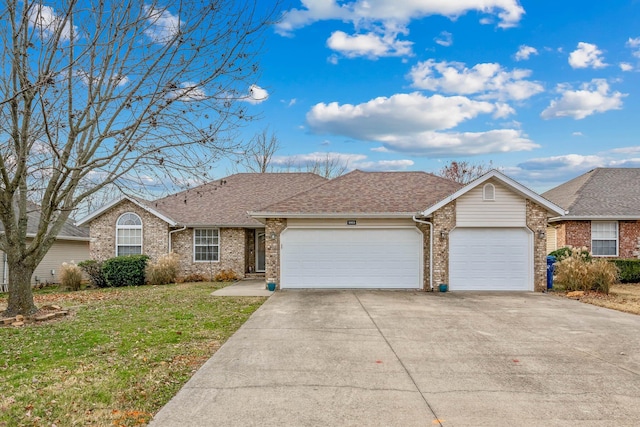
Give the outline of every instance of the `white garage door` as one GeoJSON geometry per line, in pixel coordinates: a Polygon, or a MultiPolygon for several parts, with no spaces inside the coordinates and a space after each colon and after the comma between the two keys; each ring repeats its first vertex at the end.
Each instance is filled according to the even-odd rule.
{"type": "Polygon", "coordinates": [[[409,229],[286,229],[281,236],[281,288],[382,288],[411,289],[422,288],[421,274],[422,266],[422,233],[414,228],[409,229]]]}
{"type": "Polygon", "coordinates": [[[490,290],[533,291],[532,271],[533,267],[532,248],[530,233],[527,229],[519,228],[456,228],[450,232],[450,256],[449,260],[450,274],[450,290],[490,290]]]}

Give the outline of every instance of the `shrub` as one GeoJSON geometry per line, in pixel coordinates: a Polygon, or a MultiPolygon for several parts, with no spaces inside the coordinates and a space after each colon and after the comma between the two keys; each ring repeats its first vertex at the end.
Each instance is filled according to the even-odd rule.
{"type": "Polygon", "coordinates": [[[582,257],[586,260],[591,260],[591,255],[586,247],[578,248],[574,248],[571,246],[565,246],[549,253],[548,255],[556,257],[556,261],[560,261],[572,255],[572,250],[577,249],[582,257]]]}
{"type": "Polygon", "coordinates": [[[640,259],[617,259],[609,261],[615,264],[619,271],[620,282],[625,283],[640,283],[640,259]]]}
{"type": "Polygon", "coordinates": [[[103,271],[103,263],[99,261],[93,260],[86,260],[77,264],[88,277],[91,284],[92,285],[99,288],[104,288],[109,286],[105,278],[103,271]]]}
{"type": "Polygon", "coordinates": [[[239,279],[238,275],[232,270],[228,270],[224,269],[222,270],[221,270],[215,275],[213,280],[217,282],[230,282],[235,281],[239,279]]]}
{"type": "Polygon", "coordinates": [[[578,290],[587,291],[595,291],[608,294],[610,286],[616,282],[618,277],[617,267],[613,264],[603,259],[593,259],[589,254],[588,258],[584,256],[585,248],[572,248],[568,256],[556,263],[554,283],[560,287],[567,291],[574,291],[578,290]]]}
{"type": "Polygon", "coordinates": [[[148,265],[146,269],[146,279],[149,284],[154,285],[163,285],[175,282],[179,268],[179,256],[173,252],[159,257],[157,261],[148,265]]]}
{"type": "Polygon", "coordinates": [[[103,270],[104,276],[109,286],[117,287],[128,286],[137,286],[144,285],[145,279],[145,270],[147,262],[149,258],[147,255],[128,255],[111,258],[105,261],[103,265],[103,270]]]}
{"type": "Polygon", "coordinates": [[[178,277],[176,280],[177,283],[202,282],[204,282],[208,280],[206,277],[200,274],[196,273],[192,273],[185,276],[178,277]]]}
{"type": "Polygon", "coordinates": [[[60,278],[62,287],[68,290],[72,291],[76,291],[80,290],[83,277],[81,268],[72,261],[71,263],[64,262],[61,266],[59,272],[59,278],[60,278]]]}

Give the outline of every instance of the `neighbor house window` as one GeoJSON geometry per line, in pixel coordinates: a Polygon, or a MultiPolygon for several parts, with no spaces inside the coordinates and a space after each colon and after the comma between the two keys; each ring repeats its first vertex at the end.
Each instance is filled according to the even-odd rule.
{"type": "Polygon", "coordinates": [[[618,256],[618,223],[615,221],[592,221],[591,226],[592,254],[595,256],[618,256]]]}
{"type": "Polygon", "coordinates": [[[194,229],[194,260],[197,262],[204,262],[219,261],[219,229],[194,229]]]}
{"type": "Polygon", "coordinates": [[[118,218],[116,225],[116,256],[127,255],[134,255],[142,253],[142,222],[139,216],[134,213],[125,213],[118,218]]]}
{"type": "Polygon", "coordinates": [[[494,201],[495,199],[495,187],[494,185],[489,183],[490,184],[485,184],[483,188],[483,200],[488,201],[494,201]]]}

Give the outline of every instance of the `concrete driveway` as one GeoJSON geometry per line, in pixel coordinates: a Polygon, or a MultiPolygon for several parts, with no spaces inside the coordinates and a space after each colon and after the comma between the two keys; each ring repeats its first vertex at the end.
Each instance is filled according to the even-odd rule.
{"type": "Polygon", "coordinates": [[[286,291],[275,293],[154,418],[152,426],[209,426],[213,425],[262,426],[440,426],[637,426],[640,422],[640,317],[542,294],[522,293],[464,293],[430,294],[412,292],[355,291],[286,291]]]}

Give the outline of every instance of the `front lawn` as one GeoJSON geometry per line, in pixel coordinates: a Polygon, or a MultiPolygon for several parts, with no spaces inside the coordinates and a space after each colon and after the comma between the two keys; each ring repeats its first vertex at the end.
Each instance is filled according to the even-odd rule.
{"type": "Polygon", "coordinates": [[[617,284],[612,286],[608,295],[592,292],[587,293],[579,298],[580,301],[599,306],[629,313],[640,315],[640,284],[617,284]]]}
{"type": "MultiPolygon", "coordinates": [[[[177,285],[98,289],[73,292],[36,291],[36,305],[56,304],[72,311],[70,316],[49,323],[0,328],[0,426],[35,425],[59,426],[76,425],[111,426],[144,424],[172,397],[193,374],[248,318],[267,299],[260,297],[214,297],[209,294],[221,285],[208,283],[190,283],[177,285]]],[[[0,312],[6,305],[6,294],[0,294],[0,312]]]]}

